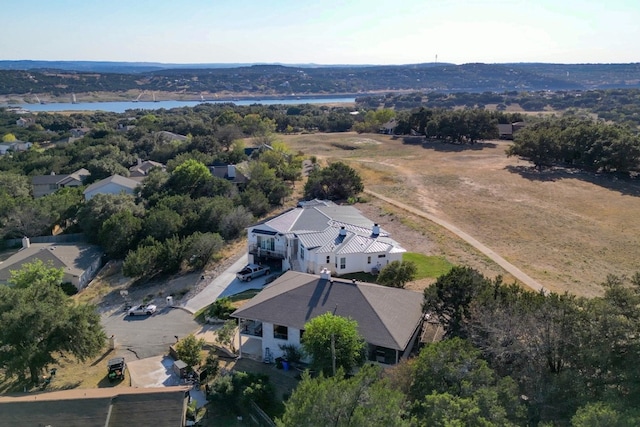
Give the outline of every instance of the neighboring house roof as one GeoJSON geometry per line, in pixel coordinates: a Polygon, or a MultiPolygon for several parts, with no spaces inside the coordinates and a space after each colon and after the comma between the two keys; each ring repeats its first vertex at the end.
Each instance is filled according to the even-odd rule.
{"type": "Polygon", "coordinates": [[[165,165],[161,163],[149,160],[141,161],[137,164],[129,168],[130,174],[131,172],[131,177],[147,176],[150,170],[154,168],[158,168],[164,170],[166,169],[165,165]]]}
{"type": "Polygon", "coordinates": [[[336,315],[352,318],[358,322],[359,333],[370,344],[398,350],[405,350],[422,319],[422,299],[420,293],[408,290],[381,286],[369,283],[358,283],[337,279],[324,279],[314,275],[292,271],[288,271],[232,314],[233,317],[251,319],[295,328],[303,330],[306,323],[315,317],[330,312],[336,315]]]}
{"type": "Polygon", "coordinates": [[[4,261],[0,263],[0,283],[6,283],[10,279],[10,270],[19,270],[23,264],[33,262],[39,260],[46,264],[51,263],[54,268],[64,268],[64,273],[80,277],[94,263],[96,259],[102,257],[102,252],[98,246],[86,244],[72,243],[31,243],[30,247],[22,249],[4,261]]]}
{"type": "Polygon", "coordinates": [[[238,169],[236,165],[223,164],[219,165],[213,165],[208,167],[213,176],[230,181],[237,184],[243,184],[248,182],[248,178],[241,172],[238,169]]]}
{"type": "Polygon", "coordinates": [[[179,427],[184,425],[188,387],[184,386],[155,388],[109,388],[70,390],[32,394],[16,397],[0,396],[0,425],[87,427],[122,427],[131,425],[162,427],[179,427]]]}
{"type": "Polygon", "coordinates": [[[170,140],[168,141],[176,140],[181,141],[185,141],[189,138],[188,137],[183,135],[177,134],[167,131],[160,131],[155,133],[157,134],[155,135],[159,135],[164,138],[170,140]]]}
{"type": "Polygon", "coordinates": [[[32,177],[32,185],[43,185],[56,184],[63,185],[73,180],[76,180],[82,182],[88,176],[90,176],[90,172],[86,169],[82,168],[70,174],[61,174],[57,175],[53,173],[49,175],[41,175],[32,177]]]}
{"type": "Polygon", "coordinates": [[[112,183],[124,188],[128,189],[133,190],[139,185],[138,181],[116,174],[92,184],[84,190],[84,194],[95,192],[95,191],[100,189],[100,188],[112,183]]]}
{"type": "Polygon", "coordinates": [[[500,134],[508,134],[508,135],[512,134],[512,124],[498,124],[498,129],[500,134]]]}
{"type": "Polygon", "coordinates": [[[89,171],[84,168],[82,168],[68,175],[66,178],[60,180],[59,183],[61,185],[65,185],[73,181],[76,181],[83,182],[85,178],[91,175],[89,171]]]}

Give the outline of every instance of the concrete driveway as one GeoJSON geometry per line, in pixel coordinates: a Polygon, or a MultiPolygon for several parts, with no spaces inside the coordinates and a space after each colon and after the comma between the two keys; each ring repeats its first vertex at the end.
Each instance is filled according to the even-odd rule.
{"type": "Polygon", "coordinates": [[[185,303],[181,307],[190,312],[194,313],[203,308],[211,304],[217,299],[222,297],[234,295],[250,289],[262,289],[265,285],[266,281],[269,276],[262,276],[254,279],[249,282],[245,282],[238,280],[235,276],[248,262],[248,256],[245,254],[226,270],[213,279],[203,290],[185,303]]]}
{"type": "Polygon", "coordinates": [[[168,353],[169,345],[176,343],[176,336],[183,338],[199,329],[200,325],[194,320],[192,314],[182,309],[166,307],[162,307],[154,314],[150,316],[127,316],[123,310],[102,314],[102,322],[107,336],[115,335],[117,354],[123,356],[128,360],[141,359],[168,353]]]}
{"type": "MultiPolygon", "coordinates": [[[[168,356],[157,356],[144,359],[132,361],[127,363],[127,367],[129,371],[131,380],[131,386],[143,388],[183,385],[185,384],[175,373],[173,369],[174,360],[168,356]]],[[[198,409],[207,403],[204,392],[200,389],[192,388],[189,392],[191,398],[196,400],[198,409]]]]}

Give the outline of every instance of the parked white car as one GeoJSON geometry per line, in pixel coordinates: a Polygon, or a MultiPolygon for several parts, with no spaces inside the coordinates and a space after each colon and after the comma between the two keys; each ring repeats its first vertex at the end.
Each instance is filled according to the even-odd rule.
{"type": "Polygon", "coordinates": [[[143,304],[132,307],[130,310],[129,308],[128,314],[129,316],[142,315],[150,315],[156,312],[157,308],[156,305],[152,304],[143,304]]]}

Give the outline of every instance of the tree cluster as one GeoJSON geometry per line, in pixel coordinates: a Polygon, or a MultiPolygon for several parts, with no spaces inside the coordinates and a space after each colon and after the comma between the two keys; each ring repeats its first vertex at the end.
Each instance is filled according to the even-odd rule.
{"type": "Polygon", "coordinates": [[[640,138],[625,127],[591,120],[571,117],[546,119],[530,125],[516,133],[513,144],[507,151],[507,155],[520,157],[531,161],[539,169],[550,166],[557,165],[572,167],[592,172],[614,172],[626,174],[637,171],[640,164],[640,138]]]}
{"type": "Polygon", "coordinates": [[[638,422],[636,409],[640,393],[637,381],[638,372],[637,358],[640,354],[637,332],[640,328],[640,275],[635,275],[629,283],[619,277],[609,277],[604,286],[605,296],[591,299],[578,298],[570,295],[527,291],[515,285],[505,285],[498,279],[490,281],[472,268],[456,267],[424,291],[424,310],[443,323],[448,338],[466,339],[479,351],[492,369],[502,377],[510,377],[517,383],[519,392],[526,403],[528,422],[534,425],[540,422],[567,423],[575,414],[594,409],[591,405],[602,403],[632,426],[638,422]]]}
{"type": "Polygon", "coordinates": [[[0,285],[0,367],[7,375],[16,375],[22,379],[28,371],[33,383],[37,384],[44,369],[57,361],[58,355],[69,354],[82,361],[94,356],[103,348],[106,338],[97,312],[94,306],[75,303],[67,296],[60,286],[64,271],[38,262],[30,264],[26,264],[21,270],[12,271],[9,286],[0,285]]]}
{"type": "Polygon", "coordinates": [[[434,109],[420,108],[398,122],[399,133],[408,134],[412,131],[425,136],[429,139],[435,139],[455,143],[474,143],[481,140],[498,138],[498,123],[511,123],[509,116],[500,112],[475,109],[468,109],[451,111],[440,109],[434,109]]]}
{"type": "Polygon", "coordinates": [[[307,201],[315,198],[323,200],[348,200],[356,197],[365,189],[361,178],[355,170],[344,163],[340,162],[335,162],[324,168],[319,168],[312,170],[304,187],[304,196],[307,201]]]}

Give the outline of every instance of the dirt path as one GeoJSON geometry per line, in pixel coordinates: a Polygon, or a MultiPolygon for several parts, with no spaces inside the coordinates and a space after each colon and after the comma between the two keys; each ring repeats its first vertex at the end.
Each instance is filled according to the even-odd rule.
{"type": "Polygon", "coordinates": [[[544,287],[539,283],[503,258],[491,249],[454,225],[434,215],[415,208],[403,203],[387,197],[373,191],[365,189],[364,192],[370,195],[409,212],[415,215],[426,219],[439,225],[453,233],[462,239],[484,254],[524,284],[532,289],[536,291],[545,291],[544,287]]]}

